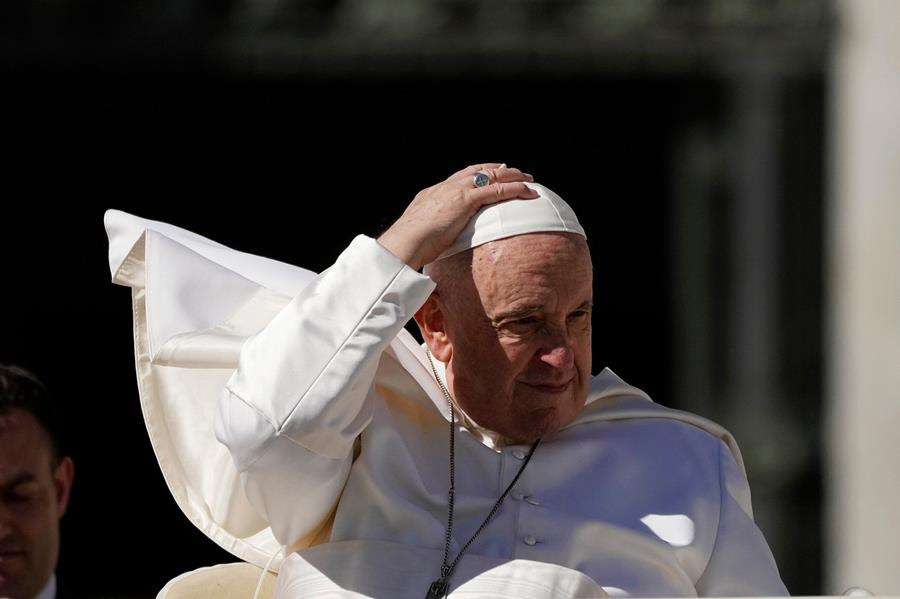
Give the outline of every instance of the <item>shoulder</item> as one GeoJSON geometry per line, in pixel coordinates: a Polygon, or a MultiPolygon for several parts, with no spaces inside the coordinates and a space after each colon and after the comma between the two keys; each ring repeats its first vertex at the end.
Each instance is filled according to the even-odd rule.
{"type": "Polygon", "coordinates": [[[679,448],[694,451],[719,453],[723,445],[727,448],[727,452],[743,473],[744,467],[739,447],[729,431],[714,421],[693,413],[666,407],[652,401],[644,391],[627,384],[608,368],[592,378],[586,405],[582,412],[570,426],[592,423],[619,423],[633,435],[653,437],[655,446],[665,451],[675,450],[679,448]]]}
{"type": "Polygon", "coordinates": [[[723,472],[734,473],[737,481],[743,479],[738,462],[739,454],[731,436],[723,427],[701,416],[655,404],[640,390],[629,386],[609,371],[596,377],[585,409],[573,423],[542,445],[548,468],[559,468],[560,463],[573,464],[580,481],[603,480],[607,484],[597,485],[580,483],[579,489],[593,504],[604,505],[613,498],[604,495],[606,488],[613,488],[624,509],[638,520],[646,514],[686,514],[712,542],[718,523],[719,507],[723,499],[723,472]]]}

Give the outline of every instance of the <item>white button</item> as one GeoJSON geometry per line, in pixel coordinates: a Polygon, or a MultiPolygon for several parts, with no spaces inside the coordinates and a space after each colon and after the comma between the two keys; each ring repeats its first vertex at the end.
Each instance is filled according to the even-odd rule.
{"type": "Polygon", "coordinates": [[[512,455],[516,458],[520,460],[523,460],[526,456],[527,455],[525,451],[519,448],[517,448],[512,451],[512,455]]]}
{"type": "Polygon", "coordinates": [[[511,493],[511,497],[515,500],[520,501],[526,498],[524,494],[518,491],[514,491],[511,493]]]}
{"type": "Polygon", "coordinates": [[[536,498],[531,496],[525,496],[525,501],[531,505],[536,506],[540,506],[541,502],[536,498]]]}
{"type": "Polygon", "coordinates": [[[536,544],[537,540],[534,536],[528,535],[523,538],[523,542],[527,545],[532,546],[536,544]]]}

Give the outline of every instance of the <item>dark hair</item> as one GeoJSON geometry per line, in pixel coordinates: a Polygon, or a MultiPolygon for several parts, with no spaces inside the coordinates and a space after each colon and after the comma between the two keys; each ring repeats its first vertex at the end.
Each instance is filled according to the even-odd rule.
{"type": "Polygon", "coordinates": [[[31,372],[21,367],[0,364],[0,414],[15,408],[22,409],[31,413],[44,429],[50,441],[51,456],[55,464],[62,456],[62,444],[60,423],[55,404],[51,401],[45,385],[31,372]]]}

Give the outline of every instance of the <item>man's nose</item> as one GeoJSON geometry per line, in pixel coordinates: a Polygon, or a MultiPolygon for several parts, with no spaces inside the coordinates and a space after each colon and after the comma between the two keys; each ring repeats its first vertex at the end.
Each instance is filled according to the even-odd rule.
{"type": "Polygon", "coordinates": [[[574,352],[570,341],[567,334],[561,333],[552,335],[548,338],[541,350],[540,359],[542,362],[561,370],[571,369],[574,363],[574,352]]]}
{"type": "Polygon", "coordinates": [[[570,369],[574,363],[574,352],[566,345],[562,345],[553,348],[543,353],[540,360],[558,369],[570,369]]]}

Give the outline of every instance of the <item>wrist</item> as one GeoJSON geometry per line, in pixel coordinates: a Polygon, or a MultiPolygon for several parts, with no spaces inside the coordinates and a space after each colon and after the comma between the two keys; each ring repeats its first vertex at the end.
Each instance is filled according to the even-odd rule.
{"type": "Polygon", "coordinates": [[[417,271],[421,269],[424,263],[419,256],[418,247],[420,246],[403,235],[398,234],[393,227],[378,237],[377,242],[399,259],[403,261],[411,268],[417,271]]]}

